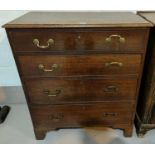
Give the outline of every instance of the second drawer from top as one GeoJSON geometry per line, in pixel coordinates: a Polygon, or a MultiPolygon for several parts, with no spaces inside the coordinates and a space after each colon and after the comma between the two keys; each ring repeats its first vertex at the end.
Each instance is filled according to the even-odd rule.
{"type": "Polygon", "coordinates": [[[49,77],[58,76],[77,76],[86,75],[90,76],[99,75],[126,75],[131,74],[138,75],[140,71],[141,61],[141,55],[139,54],[103,54],[101,55],[63,55],[65,56],[59,55],[52,55],[22,56],[18,56],[18,59],[22,75],[23,76],[49,77]]]}

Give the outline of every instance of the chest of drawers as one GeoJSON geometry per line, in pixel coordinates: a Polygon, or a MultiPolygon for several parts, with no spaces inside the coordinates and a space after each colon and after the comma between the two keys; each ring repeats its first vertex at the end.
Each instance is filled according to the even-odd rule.
{"type": "Polygon", "coordinates": [[[5,25],[7,33],[13,52],[27,100],[34,127],[35,134],[37,139],[43,139],[47,131],[62,128],[93,126],[105,126],[123,129],[125,136],[132,136],[132,129],[140,83],[147,42],[150,23],[135,14],[126,12],[122,13],[100,12],[41,12],[31,12],[5,25]]]}

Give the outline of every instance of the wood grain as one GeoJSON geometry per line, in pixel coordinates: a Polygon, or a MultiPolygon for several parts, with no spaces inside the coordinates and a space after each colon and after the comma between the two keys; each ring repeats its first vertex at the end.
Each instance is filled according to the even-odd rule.
{"type": "Polygon", "coordinates": [[[24,15],[7,24],[6,24],[2,27],[9,28],[38,28],[43,27],[47,28],[52,27],[121,27],[149,27],[152,25],[151,24],[142,18],[131,12],[103,12],[99,11],[101,12],[31,12],[24,15]]]}
{"type": "Polygon", "coordinates": [[[138,76],[140,70],[141,60],[141,55],[135,54],[107,54],[109,55],[103,54],[98,55],[94,54],[96,55],[68,55],[64,56],[60,55],[41,55],[29,56],[25,55],[23,56],[19,56],[18,59],[21,68],[22,76],[29,77],[47,77],[66,76],[89,76],[94,75],[101,76],[122,75],[133,75],[138,76]],[[54,64],[57,64],[58,67],[52,71],[48,71],[44,71],[44,69],[48,69],[51,70],[54,64]],[[41,64],[45,67],[42,69],[40,69],[39,66],[41,64]]]}
{"type": "Polygon", "coordinates": [[[75,103],[80,101],[84,102],[91,101],[95,101],[126,100],[135,100],[136,94],[137,80],[135,79],[125,79],[121,78],[117,79],[105,79],[95,78],[89,79],[91,78],[82,79],[84,78],[73,79],[69,79],[65,78],[66,79],[44,79],[36,80],[38,79],[32,80],[28,80],[28,78],[25,82],[26,86],[29,91],[28,92],[30,98],[30,102],[36,104],[62,104],[68,102],[75,102],[75,103]],[[49,94],[56,94],[56,90],[60,90],[60,93],[56,96],[51,96],[49,97],[47,93],[44,92],[49,90],[49,94]]]}
{"type": "Polygon", "coordinates": [[[149,31],[151,24],[137,15],[132,13],[105,13],[101,12],[65,13],[30,13],[14,21],[4,25],[6,29],[9,40],[17,66],[24,90],[31,115],[35,133],[37,139],[44,139],[46,132],[58,128],[93,126],[106,126],[124,129],[124,136],[132,136],[133,123],[141,79],[143,68],[146,50],[149,31]],[[49,73],[42,73],[42,69],[38,71],[38,63],[42,63],[47,70],[51,64],[56,63],[59,65],[57,72],[49,73]],[[110,61],[121,61],[124,65],[119,69],[115,65],[108,69],[104,64],[110,61]],[[39,46],[46,48],[48,39],[54,39],[54,45],[41,50],[39,46]],[[40,43],[36,46],[32,41],[37,38],[40,43]],[[109,36],[111,41],[105,41],[109,36]]]}
{"type": "MultiPolygon", "coordinates": [[[[118,123],[122,124],[126,124],[127,120],[131,123],[130,121],[132,116],[127,107],[125,103],[119,104],[121,103],[114,102],[110,104],[108,104],[103,102],[99,104],[77,105],[67,105],[39,106],[32,106],[30,107],[35,124],[38,128],[48,128],[46,127],[52,128],[78,127],[93,126],[94,123],[96,126],[101,125],[99,126],[118,124],[118,123]]],[[[131,105],[133,104],[129,104],[131,111],[133,110],[132,106],[131,105]]]]}
{"type": "MultiPolygon", "coordinates": [[[[142,83],[140,93],[139,100],[137,108],[137,117],[136,121],[137,133],[139,136],[144,136],[144,135],[147,131],[152,129],[155,128],[155,96],[154,92],[155,88],[155,49],[155,27],[153,27],[152,29],[151,27],[150,33],[148,45],[146,58],[145,61],[145,66],[143,74],[142,83]]],[[[138,12],[139,15],[143,17],[147,20],[153,23],[154,23],[155,16],[155,12],[138,12]]]]}
{"type": "Polygon", "coordinates": [[[90,53],[95,53],[96,51],[107,52],[133,52],[138,51],[136,52],[144,51],[145,47],[145,42],[146,34],[148,30],[147,28],[131,29],[133,28],[125,28],[117,29],[115,28],[107,30],[102,28],[98,29],[94,28],[90,29],[9,29],[11,40],[13,44],[14,50],[17,52],[56,52],[56,51],[61,53],[59,54],[65,54],[65,51],[70,51],[71,54],[75,51],[93,51],[90,53]],[[39,48],[35,45],[34,46],[33,40],[37,38],[39,41],[40,45],[42,45],[47,46],[47,42],[50,38],[54,40],[54,44],[45,49],[39,48]],[[112,37],[110,43],[105,40],[111,36],[112,35],[117,35],[117,37],[112,37]],[[124,38],[126,42],[122,43],[120,42],[120,37],[124,38]]]}

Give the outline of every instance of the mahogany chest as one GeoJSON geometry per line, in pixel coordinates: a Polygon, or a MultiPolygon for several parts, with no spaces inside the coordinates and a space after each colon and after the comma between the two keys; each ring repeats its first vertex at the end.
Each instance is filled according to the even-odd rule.
{"type": "Polygon", "coordinates": [[[126,12],[31,12],[5,25],[7,33],[25,93],[28,105],[32,119],[35,133],[37,139],[43,139],[47,131],[63,128],[67,128],[93,126],[105,126],[123,129],[125,136],[131,136],[140,83],[149,31],[151,24],[134,13],[126,12]]]}

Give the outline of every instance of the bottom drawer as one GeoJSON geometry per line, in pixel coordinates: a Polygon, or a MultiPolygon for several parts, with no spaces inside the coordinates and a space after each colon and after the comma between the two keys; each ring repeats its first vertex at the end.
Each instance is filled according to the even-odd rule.
{"type": "Polygon", "coordinates": [[[101,125],[105,126],[106,125],[108,126],[116,124],[127,124],[131,123],[133,112],[133,108],[131,103],[127,104],[126,104],[118,102],[114,103],[104,103],[80,105],[50,105],[42,106],[44,105],[36,106],[31,106],[30,109],[33,121],[35,127],[37,127],[44,128],[42,127],[51,128],[58,128],[73,127],[92,126],[101,125]]]}

